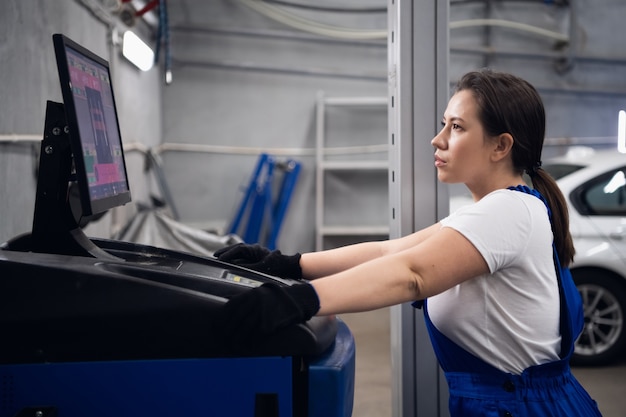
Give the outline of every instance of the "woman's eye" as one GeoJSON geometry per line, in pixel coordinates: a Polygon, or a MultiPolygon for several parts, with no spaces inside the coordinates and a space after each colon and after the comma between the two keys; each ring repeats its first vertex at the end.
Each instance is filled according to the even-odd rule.
{"type": "Polygon", "coordinates": [[[458,124],[454,123],[452,125],[452,129],[455,130],[461,129],[460,128],[460,126],[458,124]]]}

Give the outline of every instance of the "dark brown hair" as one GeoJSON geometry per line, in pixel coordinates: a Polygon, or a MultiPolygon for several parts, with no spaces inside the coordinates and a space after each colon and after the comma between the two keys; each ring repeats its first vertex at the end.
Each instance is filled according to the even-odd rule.
{"type": "Polygon", "coordinates": [[[545,111],[541,98],[535,88],[528,82],[514,75],[485,69],[465,74],[457,84],[456,91],[467,90],[471,91],[478,105],[478,116],[486,132],[491,136],[497,136],[503,133],[509,133],[513,138],[512,159],[514,167],[522,175],[525,171],[531,178],[533,187],[545,198],[552,213],[552,227],[556,249],[562,266],[568,266],[574,258],[575,250],[569,228],[569,215],[565,199],[556,182],[548,173],[541,168],[541,156],[545,132],[545,111]]]}

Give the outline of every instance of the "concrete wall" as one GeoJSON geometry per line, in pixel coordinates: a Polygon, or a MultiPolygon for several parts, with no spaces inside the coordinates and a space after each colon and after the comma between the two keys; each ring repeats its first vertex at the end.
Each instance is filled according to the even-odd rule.
{"type": "MultiPolygon", "coordinates": [[[[321,89],[329,95],[352,96],[387,95],[385,44],[374,41],[351,43],[325,38],[311,42],[312,35],[286,27],[232,1],[197,2],[188,0],[183,8],[170,7],[173,40],[175,81],[164,92],[164,141],[225,146],[299,149],[304,169],[281,236],[280,246],[289,250],[309,250],[313,249],[315,193],[314,159],[308,152],[315,144],[315,93],[321,89]],[[297,34],[292,40],[277,36],[286,32],[297,34]]],[[[452,2],[450,10],[450,78],[452,83],[468,70],[486,66],[517,73],[537,85],[545,101],[548,120],[547,136],[560,143],[605,146],[617,136],[617,110],[626,107],[626,83],[623,79],[626,61],[626,50],[617,33],[626,5],[618,1],[594,2],[579,0],[567,5],[562,2],[452,2]],[[566,43],[553,34],[546,35],[504,26],[457,27],[467,20],[478,18],[508,20],[542,28],[570,39],[566,43]]],[[[164,153],[165,171],[183,221],[225,224],[232,216],[254,164],[255,156],[226,153],[164,153]]],[[[337,25],[367,29],[385,29],[385,16],[373,14],[319,13],[291,10],[301,15],[337,25]]],[[[370,135],[385,135],[385,119],[370,115],[369,120],[380,120],[376,127],[345,114],[351,128],[346,140],[355,145],[370,135]]],[[[342,179],[336,199],[352,200],[363,188],[342,179]]],[[[367,219],[375,217],[380,207],[368,203],[359,205],[354,215],[367,219]]],[[[563,146],[549,146],[544,153],[544,158],[565,152],[563,146]]],[[[361,2],[354,2],[354,7],[367,7],[361,2]]],[[[384,199],[384,191],[374,191],[384,199]]]]}
{"type": "MultiPolygon", "coordinates": [[[[96,53],[110,62],[123,140],[125,144],[136,141],[148,146],[154,146],[161,142],[161,78],[158,70],[143,73],[121,58],[117,46],[112,46],[110,26],[99,18],[97,3],[87,0],[83,2],[70,0],[50,1],[22,0],[6,0],[3,4],[0,16],[0,70],[2,77],[0,83],[0,137],[22,139],[27,141],[0,142],[0,242],[31,230],[36,183],[39,144],[31,140],[40,138],[43,132],[46,100],[62,102],[52,42],[52,33],[62,33],[96,53]]],[[[127,159],[127,167],[130,173],[132,194],[135,201],[146,200],[146,195],[152,184],[144,170],[144,157],[132,152],[127,159]]],[[[91,229],[91,235],[110,236],[110,214],[91,229]]],[[[129,207],[116,214],[120,222],[132,213],[133,208],[129,207]]],[[[136,29],[147,31],[148,27],[136,29]]]]}
{"type": "MultiPolygon", "coordinates": [[[[286,251],[306,251],[314,248],[315,180],[315,100],[319,90],[330,96],[387,96],[386,40],[348,41],[313,35],[280,24],[233,0],[184,0],[168,3],[171,30],[173,83],[165,87],[159,68],[143,74],[122,59],[109,40],[108,29],[84,4],[99,4],[99,0],[63,1],[7,0],[0,15],[1,95],[0,134],[41,134],[46,99],[61,100],[50,35],[61,31],[111,61],[124,142],[140,142],[150,147],[159,144],[198,144],[213,150],[209,152],[161,151],[164,173],[182,222],[226,226],[233,216],[260,149],[300,160],[304,166],[279,239],[279,247],[286,251]]],[[[452,2],[450,9],[450,78],[452,83],[465,72],[485,65],[522,75],[538,87],[547,106],[548,138],[559,138],[566,143],[605,146],[617,136],[617,111],[626,108],[626,45],[619,35],[626,6],[621,0],[578,0],[567,2],[452,2]],[[458,22],[484,17],[521,22],[569,36],[571,45],[547,36],[500,26],[458,28],[458,22]]],[[[28,145],[1,143],[0,148],[0,241],[30,229],[35,186],[36,151],[28,145]]],[[[326,131],[340,146],[386,142],[386,119],[384,112],[342,110],[333,113],[326,131]]],[[[333,25],[364,29],[386,30],[385,13],[331,13],[293,10],[297,14],[333,25]]],[[[160,194],[151,173],[144,172],[144,157],[135,152],[127,155],[134,201],[146,201],[150,193],[160,194]]],[[[384,183],[357,176],[351,179],[333,178],[337,190],[333,204],[340,205],[369,187],[385,199],[384,183]]],[[[366,219],[376,219],[382,208],[366,200],[354,213],[366,219]]],[[[109,215],[99,224],[90,226],[91,234],[106,235],[112,231],[109,215]]],[[[353,7],[386,7],[384,0],[365,2],[354,0],[353,7]]],[[[124,224],[134,205],[117,212],[116,225],[124,224]]],[[[565,151],[562,146],[545,148],[544,158],[565,151]]],[[[336,5],[331,1],[316,4],[336,5]]]]}
{"type": "Polygon", "coordinates": [[[547,109],[547,138],[587,138],[589,143],[600,142],[600,138],[615,137],[617,133],[617,112],[626,105],[626,81],[623,76],[626,66],[626,46],[619,34],[622,18],[626,13],[626,3],[616,0],[591,1],[587,0],[576,0],[565,2],[487,2],[490,6],[475,1],[451,6],[451,46],[450,78],[454,81],[465,72],[477,67],[486,66],[514,73],[527,79],[537,87],[542,95],[547,109]],[[544,29],[552,33],[539,34],[532,30],[522,30],[505,26],[470,27],[454,28],[461,22],[486,17],[498,20],[516,22],[544,29]],[[555,38],[553,34],[561,34],[570,39],[566,42],[555,38]],[[488,54],[472,53],[475,49],[488,50],[488,54]]]}
{"type": "MultiPolygon", "coordinates": [[[[227,226],[240,202],[257,158],[255,148],[301,161],[302,169],[277,246],[287,252],[312,250],[314,245],[315,191],[315,110],[317,93],[321,91],[328,96],[387,96],[385,39],[359,42],[326,38],[292,30],[232,1],[192,2],[194,8],[187,14],[170,7],[174,56],[174,81],[164,92],[164,142],[201,144],[234,149],[212,153],[168,152],[163,154],[165,173],[172,190],[182,220],[194,223],[208,222],[221,227],[227,226]],[[210,30],[189,30],[201,26],[210,30]]],[[[329,147],[386,143],[386,110],[383,106],[377,109],[347,108],[329,110],[326,130],[329,147]]],[[[365,177],[334,176],[328,180],[335,186],[330,198],[351,201],[365,188],[374,193],[382,204],[364,204],[353,206],[357,211],[347,214],[364,222],[375,221],[386,222],[386,177],[374,185],[365,177]]],[[[348,27],[386,30],[385,12],[357,16],[346,14],[305,15],[312,18],[336,18],[331,23],[348,27]]],[[[386,158],[386,153],[375,157],[386,158]]],[[[384,9],[385,3],[377,2],[384,9]]]]}

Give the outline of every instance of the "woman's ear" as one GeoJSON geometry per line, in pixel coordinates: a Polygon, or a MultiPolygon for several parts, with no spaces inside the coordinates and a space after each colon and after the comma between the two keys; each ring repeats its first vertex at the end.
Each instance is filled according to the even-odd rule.
{"type": "Polygon", "coordinates": [[[493,150],[493,156],[495,161],[501,160],[509,155],[512,149],[514,142],[512,135],[508,133],[502,133],[494,139],[495,141],[495,146],[493,150]]]}

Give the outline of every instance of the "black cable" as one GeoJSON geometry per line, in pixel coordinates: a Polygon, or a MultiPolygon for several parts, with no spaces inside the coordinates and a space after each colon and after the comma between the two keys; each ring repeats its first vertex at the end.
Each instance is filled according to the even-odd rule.
{"type": "Polygon", "coordinates": [[[317,11],[339,13],[387,13],[387,7],[367,8],[353,8],[331,7],[320,6],[308,4],[304,4],[292,3],[287,1],[279,0],[261,0],[264,2],[269,4],[273,4],[290,7],[317,11]]]}
{"type": "Polygon", "coordinates": [[[159,0],[159,20],[155,56],[155,63],[158,63],[161,49],[162,45],[165,53],[164,61],[165,71],[165,78],[166,84],[171,84],[171,67],[172,63],[170,47],[170,33],[167,9],[166,0],[159,0]]]}
{"type": "Polygon", "coordinates": [[[167,0],[161,0],[162,14],[163,17],[164,33],[163,33],[165,45],[165,77],[166,84],[170,84],[172,80],[171,65],[172,65],[171,54],[171,48],[169,22],[169,18],[167,8],[167,0]]]}

